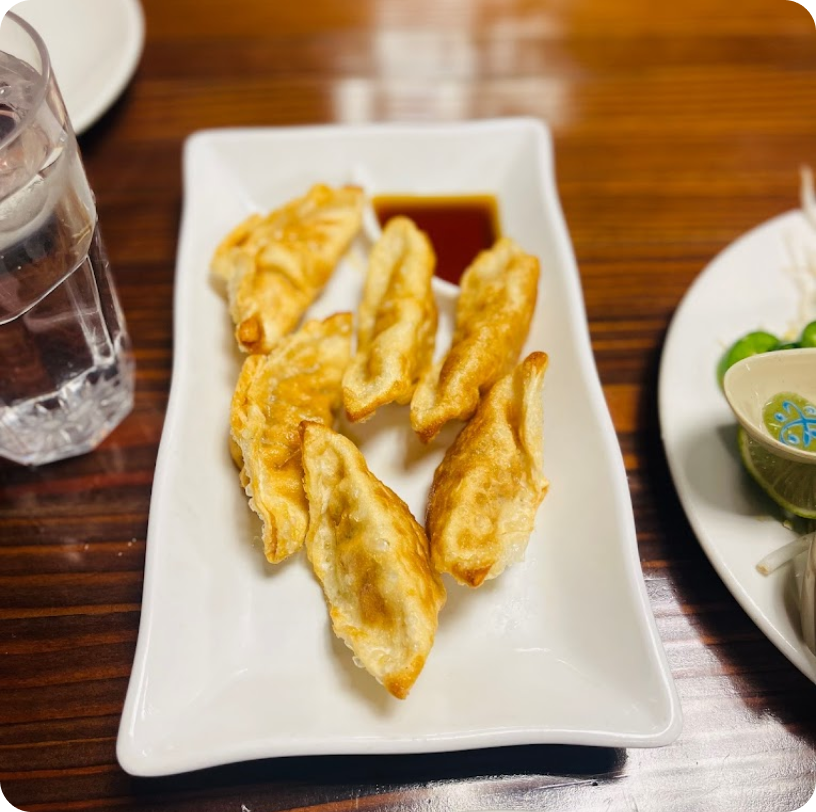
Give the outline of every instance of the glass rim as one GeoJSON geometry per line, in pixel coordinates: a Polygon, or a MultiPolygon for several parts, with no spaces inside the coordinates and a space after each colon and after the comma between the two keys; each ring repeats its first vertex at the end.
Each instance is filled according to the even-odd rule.
{"type": "Polygon", "coordinates": [[[13,12],[8,11],[0,22],[0,26],[7,19],[17,25],[31,40],[39,53],[42,65],[36,90],[32,103],[18,120],[16,126],[4,137],[0,141],[0,152],[19,138],[20,134],[25,131],[36,116],[43,102],[50,82],[52,69],[49,55],[45,44],[41,37],[30,24],[13,12]]]}

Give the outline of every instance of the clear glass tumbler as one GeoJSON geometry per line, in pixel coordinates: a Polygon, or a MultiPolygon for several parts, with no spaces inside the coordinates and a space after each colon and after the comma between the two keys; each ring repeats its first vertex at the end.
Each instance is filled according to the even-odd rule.
{"type": "Polygon", "coordinates": [[[41,38],[25,21],[8,12],[0,25],[0,456],[25,464],[37,465],[87,452],[96,446],[132,410],[134,369],[126,327],[111,278],[109,264],[99,232],[94,198],[86,177],[76,141],[41,38]]]}

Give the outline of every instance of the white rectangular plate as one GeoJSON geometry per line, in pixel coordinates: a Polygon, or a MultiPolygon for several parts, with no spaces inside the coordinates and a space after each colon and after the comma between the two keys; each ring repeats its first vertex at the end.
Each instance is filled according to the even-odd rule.
{"type": "MultiPolygon", "coordinates": [[[[185,200],[175,290],[175,356],[172,389],[153,487],[140,637],[118,739],[118,761],[132,775],[160,775],[260,757],[327,754],[429,752],[526,743],[559,743],[622,747],[666,745],[679,735],[681,711],[649,607],[641,574],[626,476],[591,354],[576,265],[556,194],[550,134],[537,121],[505,120],[467,124],[223,130],[196,134],[186,144],[184,159],[185,200]],[[545,472],[552,484],[540,511],[525,561],[475,592],[450,582],[434,649],[407,701],[396,700],[352,662],[351,654],[331,631],[321,591],[302,554],[276,568],[266,563],[259,542],[259,525],[250,511],[227,447],[229,406],[240,365],[225,304],[208,280],[209,260],[219,239],[252,210],[266,211],[302,193],[313,183],[364,183],[372,193],[454,194],[488,192],[497,196],[502,230],[542,260],[538,307],[525,351],[544,349],[551,359],[545,387],[545,472]]],[[[422,520],[432,475],[456,429],[450,427],[431,448],[422,447],[408,427],[407,407],[384,408],[364,427],[340,425],[361,447],[373,472],[395,490],[422,520]]],[[[357,309],[365,266],[362,243],[341,264],[308,316],[357,309]]],[[[439,353],[449,345],[456,288],[439,281],[439,353]]]]}

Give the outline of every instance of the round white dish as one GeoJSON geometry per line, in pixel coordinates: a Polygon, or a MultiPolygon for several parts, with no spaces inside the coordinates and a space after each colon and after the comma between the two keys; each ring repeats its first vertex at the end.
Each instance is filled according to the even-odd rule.
{"type": "Polygon", "coordinates": [[[75,131],[79,134],[88,129],[113,103],[123,91],[136,69],[143,49],[145,29],[143,12],[138,0],[25,0],[14,7],[13,11],[30,23],[42,37],[48,48],[56,77],[75,131]]]}
{"type": "Polygon", "coordinates": [[[774,505],[751,480],[740,464],[736,443],[736,421],[716,380],[716,366],[725,349],[745,333],[762,328],[783,337],[801,328],[807,320],[816,318],[811,299],[815,280],[806,265],[816,257],[816,230],[798,209],[772,219],[739,238],[715,258],[690,287],[672,321],[661,359],[659,387],[659,413],[662,437],[671,473],[683,507],[702,547],[728,589],[763,632],[804,674],[816,683],[816,658],[807,650],[802,639],[793,565],[787,565],[765,577],[755,567],[765,555],[797,538],[795,532],[784,526],[774,505]]]}

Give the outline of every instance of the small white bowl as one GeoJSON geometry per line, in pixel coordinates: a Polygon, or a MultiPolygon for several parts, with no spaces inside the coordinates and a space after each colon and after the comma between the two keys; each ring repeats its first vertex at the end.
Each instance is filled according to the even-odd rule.
{"type": "Polygon", "coordinates": [[[816,445],[812,445],[812,450],[807,450],[783,443],[772,435],[764,424],[763,411],[766,404],[774,397],[783,393],[795,393],[816,406],[816,347],[775,351],[751,356],[738,362],[728,369],[723,380],[724,394],[735,416],[750,437],[775,454],[799,463],[816,464],[816,445]]]}

